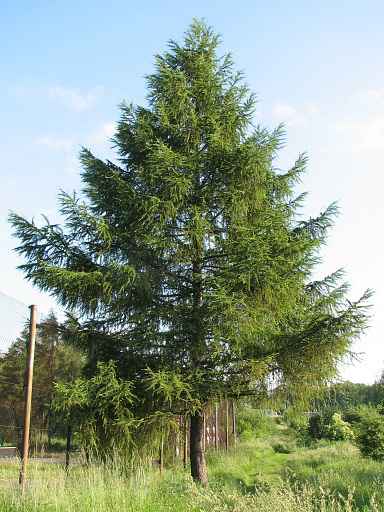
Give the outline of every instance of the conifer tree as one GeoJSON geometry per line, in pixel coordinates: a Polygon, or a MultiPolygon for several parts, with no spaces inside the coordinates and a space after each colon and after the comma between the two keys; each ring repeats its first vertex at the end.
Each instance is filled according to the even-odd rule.
{"type": "MultiPolygon", "coordinates": [[[[55,315],[51,312],[42,322],[37,325],[32,403],[32,425],[34,431],[48,431],[48,442],[51,433],[56,429],[55,420],[52,409],[52,404],[55,382],[68,383],[74,380],[80,375],[84,358],[80,352],[64,342],[59,331],[59,325],[55,315]]],[[[25,375],[27,348],[29,337],[29,329],[25,328],[18,338],[14,341],[6,352],[0,355],[0,424],[9,430],[13,428],[21,433],[23,419],[25,375]]]]}
{"type": "Polygon", "coordinates": [[[340,270],[320,282],[311,282],[312,271],[337,208],[333,204],[316,218],[301,222],[298,215],[304,196],[295,197],[294,189],[306,167],[306,156],[300,156],[291,169],[281,173],[274,164],[284,136],[282,126],[272,131],[252,124],[256,101],[244,83],[242,75],[234,71],[231,55],[218,56],[219,37],[203,23],[194,21],[181,44],[171,41],[165,54],[156,56],[155,72],[147,77],[148,99],[146,107],[123,104],[114,142],[117,153],[116,161],[103,161],[84,148],[81,153],[83,195],[60,193],[61,211],[66,220],[64,225],[37,225],[13,213],[10,217],[20,244],[17,250],[27,259],[21,269],[34,284],[55,296],[76,318],[78,334],[89,347],[91,364],[110,359],[117,361],[122,376],[135,382],[135,391],[156,408],[190,413],[191,474],[196,481],[206,484],[207,475],[202,444],[203,407],[216,398],[262,394],[267,387],[294,395],[333,378],[337,364],[366,325],[366,294],[357,302],[348,302],[340,270]]]}

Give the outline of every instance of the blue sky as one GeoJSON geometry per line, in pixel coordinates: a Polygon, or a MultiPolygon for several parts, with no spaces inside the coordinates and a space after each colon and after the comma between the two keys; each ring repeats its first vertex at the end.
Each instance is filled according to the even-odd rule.
{"type": "Polygon", "coordinates": [[[68,191],[79,188],[78,152],[81,145],[87,146],[100,156],[112,156],[108,143],[119,115],[118,105],[123,99],[137,103],[145,102],[145,75],[153,71],[153,54],[163,51],[169,38],[180,39],[193,17],[205,18],[223,37],[222,51],[231,50],[238,68],[245,72],[247,83],[260,99],[256,120],[270,127],[286,122],[287,142],[279,163],[287,167],[301,151],[309,154],[308,171],[301,188],[310,192],[304,214],[313,216],[336,199],[342,212],[330,237],[319,273],[327,273],[344,266],[351,286],[351,298],[356,298],[367,286],[376,290],[370,331],[355,346],[356,352],[363,352],[360,363],[344,368],[343,376],[355,381],[372,382],[384,367],[384,346],[382,342],[384,299],[384,281],[382,267],[382,225],[384,210],[382,198],[384,150],[384,37],[382,31],[384,3],[380,1],[322,1],[247,1],[142,2],[85,0],[71,1],[2,1],[0,8],[0,147],[1,151],[0,234],[1,291],[27,304],[36,303],[46,312],[54,303],[50,298],[33,289],[15,268],[20,261],[12,251],[15,243],[6,220],[10,208],[31,218],[44,212],[53,222],[57,220],[57,192],[61,189],[68,191]]]}

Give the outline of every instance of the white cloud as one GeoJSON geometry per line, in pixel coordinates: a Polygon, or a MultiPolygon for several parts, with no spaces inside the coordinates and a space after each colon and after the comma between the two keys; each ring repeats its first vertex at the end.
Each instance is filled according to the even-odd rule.
{"type": "MultiPolygon", "coordinates": [[[[375,151],[384,151],[384,86],[347,93],[336,109],[323,109],[325,114],[319,122],[325,121],[325,130],[336,138],[338,148],[348,152],[375,151]]],[[[282,102],[276,102],[272,109],[272,118],[278,122],[285,122],[285,126],[306,129],[321,111],[316,103],[305,103],[301,105],[294,105],[282,102]]]]}
{"type": "Polygon", "coordinates": [[[48,87],[48,95],[53,99],[58,100],[64,104],[67,107],[78,112],[88,110],[93,107],[98,99],[105,90],[101,87],[96,87],[88,91],[83,92],[78,89],[69,88],[61,86],[48,87]]]}
{"type": "Polygon", "coordinates": [[[58,85],[53,86],[39,87],[30,87],[16,86],[11,88],[10,92],[18,97],[27,99],[32,98],[46,101],[47,97],[53,101],[62,105],[71,110],[78,112],[82,112],[93,108],[105,91],[104,87],[100,86],[94,87],[87,90],[82,90],[78,88],[74,88],[58,85]]]}
{"type": "Polygon", "coordinates": [[[272,112],[272,114],[274,118],[282,119],[286,122],[293,119],[297,116],[297,110],[292,106],[288,104],[278,103],[273,107],[272,112]]]}
{"type": "Polygon", "coordinates": [[[36,144],[44,146],[49,149],[62,153],[63,163],[63,169],[66,174],[73,175],[77,175],[79,171],[78,153],[77,146],[73,140],[67,138],[63,138],[51,135],[46,135],[36,139],[35,142],[36,144]]]}
{"type": "Polygon", "coordinates": [[[73,141],[69,139],[48,135],[36,138],[35,144],[42,145],[54,150],[62,150],[67,151],[71,149],[73,145],[73,141]]]}
{"type": "Polygon", "coordinates": [[[115,134],[117,127],[117,123],[112,121],[105,123],[93,133],[89,136],[87,140],[89,144],[95,145],[108,143],[110,138],[115,134]]]}
{"type": "Polygon", "coordinates": [[[286,103],[278,102],[273,106],[272,111],[272,115],[275,120],[279,122],[284,122],[288,126],[302,126],[306,124],[310,121],[313,116],[317,115],[320,111],[319,107],[313,103],[307,103],[298,108],[286,103]]]}
{"type": "MultiPolygon", "coordinates": [[[[104,123],[93,132],[83,138],[84,145],[102,146],[109,143],[109,139],[115,134],[117,127],[117,123],[110,121],[104,123]]],[[[35,139],[35,144],[41,145],[53,150],[55,150],[67,152],[74,151],[76,146],[82,145],[75,143],[73,139],[52,135],[44,135],[35,139]]],[[[81,137],[79,137],[79,143],[81,143],[81,137]]]]}
{"type": "Polygon", "coordinates": [[[359,91],[356,96],[358,100],[371,104],[377,104],[377,102],[382,102],[384,106],[384,88],[376,88],[374,89],[370,89],[363,91],[359,91]]]}
{"type": "Polygon", "coordinates": [[[347,102],[347,111],[343,119],[336,123],[337,134],[342,137],[344,143],[353,151],[384,151],[384,88],[376,88],[360,91],[351,95],[347,102]]]}
{"type": "Polygon", "coordinates": [[[84,136],[78,136],[76,142],[74,139],[52,135],[44,135],[35,139],[35,144],[43,146],[53,151],[61,152],[63,160],[63,169],[66,174],[73,175],[78,175],[79,171],[79,165],[78,156],[81,143],[86,146],[91,146],[101,158],[111,158],[114,156],[110,152],[110,139],[116,131],[117,123],[110,121],[102,123],[99,127],[89,134],[84,136]]]}
{"type": "Polygon", "coordinates": [[[349,145],[350,149],[355,151],[368,150],[384,150],[384,115],[380,116],[369,117],[360,121],[356,121],[342,122],[337,125],[338,130],[342,135],[345,141],[349,145]]]}

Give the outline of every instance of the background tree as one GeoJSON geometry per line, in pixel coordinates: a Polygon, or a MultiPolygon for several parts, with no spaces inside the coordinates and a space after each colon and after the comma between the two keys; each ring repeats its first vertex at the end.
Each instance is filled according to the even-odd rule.
{"type": "Polygon", "coordinates": [[[10,218],[20,243],[17,251],[27,259],[21,269],[37,287],[54,295],[73,315],[73,325],[90,355],[89,373],[95,370],[97,361],[116,360],[121,376],[135,383],[134,394],[142,399],[137,416],[152,408],[190,414],[191,474],[196,481],[208,482],[201,440],[204,405],[218,397],[235,397],[264,393],[268,385],[292,396],[308,391],[333,377],[338,363],[366,324],[365,298],[352,304],[345,299],[347,287],[340,283],[341,271],[320,282],[310,282],[310,276],[336,209],[333,204],[315,220],[299,221],[297,215],[304,196],[294,197],[294,188],[306,166],[306,158],[301,155],[290,170],[281,173],[274,164],[283,139],[282,127],[272,131],[251,124],[256,101],[234,69],[230,55],[217,56],[219,38],[204,23],[194,22],[185,36],[183,46],[171,40],[168,51],[156,57],[156,71],[147,77],[148,103],[145,107],[122,104],[120,121],[113,141],[118,154],[116,162],[102,161],[85,148],[81,154],[84,199],[63,193],[59,196],[65,226],[47,224],[39,226],[13,213],[10,218]]]}
{"type": "MultiPolygon", "coordinates": [[[[58,323],[52,312],[37,327],[37,332],[35,354],[32,412],[32,430],[48,433],[48,443],[52,434],[62,426],[56,424],[52,408],[52,404],[55,382],[70,382],[79,376],[85,359],[79,351],[64,342],[60,333],[58,323]]],[[[27,327],[21,335],[0,358],[0,424],[12,431],[20,433],[23,425],[24,395],[24,381],[26,362],[27,346],[29,335],[27,327]]],[[[15,436],[12,440],[16,440],[15,436]]]]}
{"type": "Polygon", "coordinates": [[[314,400],[312,405],[312,409],[319,412],[327,410],[338,411],[343,411],[361,405],[371,405],[376,406],[384,400],[384,388],[383,384],[380,380],[372,384],[356,383],[349,382],[349,381],[334,383],[325,389],[321,396],[314,400]]]}

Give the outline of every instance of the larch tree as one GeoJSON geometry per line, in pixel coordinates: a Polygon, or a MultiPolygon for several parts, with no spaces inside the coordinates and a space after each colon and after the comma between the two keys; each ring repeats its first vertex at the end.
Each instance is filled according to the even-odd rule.
{"type": "Polygon", "coordinates": [[[117,361],[122,376],[135,382],[135,392],[155,408],[190,414],[190,453],[192,478],[206,485],[207,473],[202,444],[203,410],[206,404],[221,397],[233,398],[263,393],[267,388],[297,396],[334,377],[338,363],[350,349],[353,339],[361,333],[367,321],[366,306],[367,293],[357,303],[346,300],[347,288],[339,271],[319,282],[310,279],[336,210],[333,204],[316,218],[303,221],[298,217],[304,195],[295,196],[294,189],[306,167],[306,156],[300,156],[289,171],[278,171],[275,162],[284,134],[281,126],[272,131],[252,124],[256,101],[244,83],[242,75],[234,71],[231,55],[218,56],[219,37],[203,23],[194,21],[181,44],[171,41],[165,54],[156,56],[155,72],[147,77],[148,99],[146,106],[121,105],[121,116],[113,141],[117,154],[115,162],[100,160],[87,149],[81,151],[83,190],[81,196],[60,193],[61,213],[66,219],[63,226],[48,223],[39,226],[13,213],[10,218],[20,243],[17,249],[27,260],[21,267],[29,280],[58,299],[67,310],[77,314],[78,331],[88,345],[91,364],[110,359],[117,361]]]}

